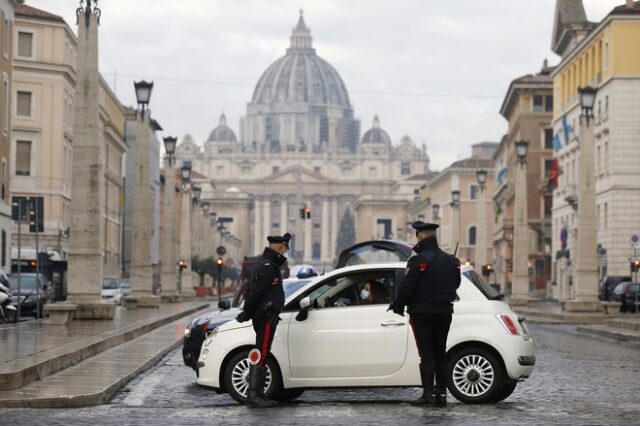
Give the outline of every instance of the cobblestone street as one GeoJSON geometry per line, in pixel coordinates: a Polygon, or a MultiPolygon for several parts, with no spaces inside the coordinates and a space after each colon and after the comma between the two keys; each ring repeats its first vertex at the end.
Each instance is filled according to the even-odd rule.
{"type": "Polygon", "coordinates": [[[575,332],[575,326],[530,325],[531,331],[536,341],[538,364],[531,378],[518,386],[513,395],[504,402],[495,405],[473,406],[460,403],[450,398],[448,410],[414,408],[403,402],[419,393],[417,389],[386,389],[339,391],[306,391],[296,404],[265,410],[252,410],[239,405],[227,395],[220,395],[196,385],[194,372],[183,365],[180,350],[173,351],[155,367],[132,382],[107,405],[82,409],[0,410],[0,424],[61,425],[178,425],[221,424],[230,425],[287,424],[315,425],[370,424],[396,425],[429,424],[555,424],[636,424],[640,419],[640,407],[634,389],[638,389],[640,378],[640,345],[599,338],[575,332]]]}

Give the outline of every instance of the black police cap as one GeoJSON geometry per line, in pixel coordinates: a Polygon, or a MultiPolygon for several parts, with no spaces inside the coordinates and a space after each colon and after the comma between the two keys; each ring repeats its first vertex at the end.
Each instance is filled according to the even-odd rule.
{"type": "Polygon", "coordinates": [[[415,232],[427,231],[431,231],[436,230],[439,226],[438,224],[432,223],[427,223],[420,221],[415,221],[411,226],[417,231],[415,232]]]}
{"type": "Polygon", "coordinates": [[[289,242],[291,238],[291,234],[287,233],[283,234],[285,235],[279,236],[268,236],[267,239],[270,244],[277,244],[275,243],[284,244],[288,249],[289,245],[289,242]]]}

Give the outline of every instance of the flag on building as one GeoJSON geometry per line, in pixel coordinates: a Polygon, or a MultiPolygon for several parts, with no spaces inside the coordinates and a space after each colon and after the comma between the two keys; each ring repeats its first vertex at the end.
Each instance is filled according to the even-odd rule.
{"type": "Polygon", "coordinates": [[[565,146],[569,144],[569,140],[570,134],[574,131],[573,127],[568,124],[566,114],[564,114],[562,118],[562,124],[565,142],[565,146]]]}
{"type": "Polygon", "coordinates": [[[508,172],[508,167],[504,162],[503,160],[500,160],[500,163],[501,167],[496,176],[497,181],[498,185],[502,185],[506,176],[508,172]]]}
{"type": "Polygon", "coordinates": [[[555,190],[558,186],[559,166],[558,159],[554,158],[552,161],[549,175],[549,179],[548,186],[551,191],[555,190]]]}
{"type": "Polygon", "coordinates": [[[553,141],[553,147],[554,151],[559,151],[562,147],[562,142],[561,142],[559,133],[556,133],[553,137],[552,143],[553,141]]]}

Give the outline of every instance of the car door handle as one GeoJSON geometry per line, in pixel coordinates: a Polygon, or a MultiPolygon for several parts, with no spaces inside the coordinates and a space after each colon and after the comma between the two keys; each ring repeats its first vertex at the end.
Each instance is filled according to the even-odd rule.
{"type": "Polygon", "coordinates": [[[405,325],[405,323],[401,321],[386,321],[381,323],[381,326],[385,327],[392,326],[401,326],[405,325]]]}

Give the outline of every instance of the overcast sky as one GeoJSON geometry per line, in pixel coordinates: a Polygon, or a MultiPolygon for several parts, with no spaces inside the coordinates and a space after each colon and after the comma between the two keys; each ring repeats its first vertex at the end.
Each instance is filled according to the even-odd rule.
{"type": "MultiPolygon", "coordinates": [[[[508,125],[498,112],[510,81],[522,75],[539,71],[544,59],[555,65],[559,58],[549,50],[556,0],[119,0],[103,0],[99,2],[102,11],[100,34],[100,70],[125,105],[136,103],[132,81],[143,78],[155,82],[151,103],[152,114],[165,130],[163,136],[191,133],[200,145],[217,124],[220,113],[224,111],[232,128],[238,133],[238,122],[251,98],[254,86],[267,66],[284,54],[289,42],[288,38],[302,8],[318,54],[333,65],[344,80],[363,132],[369,128],[376,111],[395,144],[407,133],[417,144],[426,143],[433,169],[442,169],[455,160],[470,156],[470,144],[485,141],[498,141],[508,125]]],[[[74,31],[77,0],[27,0],[27,4],[63,16],[74,31]]],[[[588,20],[599,21],[622,0],[584,0],[588,20]]]]}

